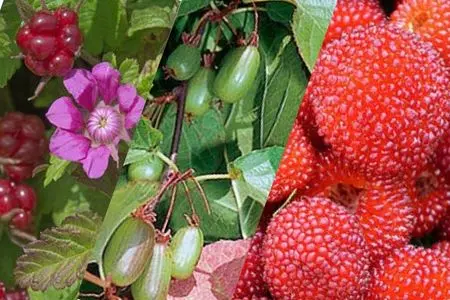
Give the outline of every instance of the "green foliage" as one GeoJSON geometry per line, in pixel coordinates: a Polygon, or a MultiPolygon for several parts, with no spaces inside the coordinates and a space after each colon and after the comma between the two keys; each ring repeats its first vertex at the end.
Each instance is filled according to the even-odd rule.
{"type": "Polygon", "coordinates": [[[41,234],[39,240],[28,244],[23,248],[24,254],[17,261],[17,266],[14,272],[17,283],[22,287],[40,291],[44,291],[51,287],[58,289],[66,288],[72,285],[83,277],[87,265],[90,260],[98,229],[101,222],[101,218],[94,214],[86,212],[69,217],[64,220],[61,226],[45,230],[41,234]]]}
{"type": "Polygon", "coordinates": [[[48,299],[55,300],[74,300],[78,299],[78,293],[80,286],[80,281],[78,281],[73,284],[67,288],[61,289],[50,288],[44,291],[35,291],[29,287],[28,291],[28,295],[31,300],[50,300],[48,299]]]}
{"type": "Polygon", "coordinates": [[[49,166],[46,171],[44,183],[44,187],[48,186],[52,181],[56,181],[60,179],[66,172],[69,173],[73,170],[73,165],[72,168],[69,168],[72,162],[63,160],[53,155],[50,155],[49,166]]]}

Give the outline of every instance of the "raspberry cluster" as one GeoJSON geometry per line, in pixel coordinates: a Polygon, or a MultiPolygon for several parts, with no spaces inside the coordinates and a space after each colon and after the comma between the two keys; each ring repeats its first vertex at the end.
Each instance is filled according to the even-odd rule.
{"type": "Polygon", "coordinates": [[[61,7],[53,12],[43,10],[35,13],[31,19],[19,29],[16,37],[16,41],[24,56],[24,61],[27,67],[35,74],[39,76],[64,76],[72,69],[75,56],[79,50],[84,38],[78,26],[78,16],[76,12],[64,7],[61,7]]]}
{"type": "Polygon", "coordinates": [[[311,78],[268,199],[269,205],[280,204],[290,198],[292,202],[282,207],[272,218],[265,232],[257,234],[257,239],[264,235],[261,249],[249,255],[251,270],[263,270],[262,284],[259,276],[246,276],[249,272],[241,272],[241,279],[253,280],[259,287],[245,288],[241,281],[238,291],[246,293],[241,299],[258,299],[265,286],[273,299],[450,299],[450,166],[450,91],[450,78],[446,42],[450,36],[446,24],[449,14],[447,0],[405,0],[398,7],[392,21],[382,20],[374,10],[375,1],[360,1],[358,5],[368,4],[366,11],[361,10],[353,21],[347,12],[355,11],[355,2],[338,0],[338,8],[335,12],[329,33],[330,39],[322,50],[311,78]],[[410,241],[437,235],[439,242],[430,249],[411,245],[410,241]],[[400,16],[409,19],[403,22],[399,21],[400,16]]]}
{"type": "Polygon", "coordinates": [[[15,209],[21,209],[22,211],[17,214],[12,218],[11,225],[21,230],[29,230],[32,222],[32,214],[37,202],[37,198],[33,188],[25,184],[17,184],[10,180],[6,179],[0,179],[0,216],[4,215],[15,209]]]}
{"type": "Polygon", "coordinates": [[[15,181],[21,181],[30,178],[33,170],[42,160],[48,149],[48,142],[45,136],[45,127],[41,119],[34,115],[28,115],[18,112],[10,112],[0,119],[0,155],[4,160],[4,170],[8,177],[15,181]]]}

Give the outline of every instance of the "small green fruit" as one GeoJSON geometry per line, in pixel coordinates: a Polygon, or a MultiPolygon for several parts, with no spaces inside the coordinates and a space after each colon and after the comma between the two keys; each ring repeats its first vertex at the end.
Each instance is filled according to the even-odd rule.
{"type": "Polygon", "coordinates": [[[177,80],[181,81],[190,79],[195,73],[199,70],[201,61],[201,54],[200,50],[196,47],[190,45],[180,44],[169,56],[167,62],[167,67],[172,73],[171,75],[177,80]]]}
{"type": "Polygon", "coordinates": [[[128,166],[128,179],[132,181],[158,181],[160,178],[164,168],[164,162],[156,156],[151,156],[153,157],[143,161],[132,163],[128,166]]]}
{"type": "Polygon", "coordinates": [[[192,275],[195,268],[201,255],[202,249],[203,249],[204,239],[202,231],[199,227],[193,226],[187,226],[189,227],[184,227],[177,231],[173,238],[170,246],[173,254],[173,258],[172,277],[183,280],[188,278],[192,275]]]}
{"type": "Polygon", "coordinates": [[[201,116],[205,114],[208,110],[214,97],[212,91],[213,84],[215,77],[215,71],[209,68],[201,67],[198,71],[188,82],[186,98],[186,104],[185,111],[195,116],[201,116]]]}
{"type": "Polygon", "coordinates": [[[141,274],[144,270],[145,265],[152,255],[155,242],[155,230],[153,226],[145,223],[142,220],[131,217],[129,217],[120,225],[113,234],[105,250],[103,258],[103,265],[105,273],[111,277],[113,283],[118,286],[127,286],[134,282],[141,274]]]}
{"type": "Polygon", "coordinates": [[[166,243],[156,243],[153,251],[153,255],[150,261],[146,266],[146,268],[139,278],[131,285],[131,293],[135,300],[166,300],[167,298],[168,292],[170,285],[172,266],[172,254],[170,249],[166,243]]]}
{"type": "Polygon", "coordinates": [[[223,64],[218,73],[214,82],[214,91],[215,95],[225,102],[230,103],[235,103],[244,97],[255,83],[259,69],[260,63],[260,55],[256,46],[244,46],[231,50],[224,58],[223,64]]]}

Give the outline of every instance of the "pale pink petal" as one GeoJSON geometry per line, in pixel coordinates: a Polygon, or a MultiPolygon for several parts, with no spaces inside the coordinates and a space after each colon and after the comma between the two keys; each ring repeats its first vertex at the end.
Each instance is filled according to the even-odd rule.
{"type": "Polygon", "coordinates": [[[90,149],[85,159],[82,160],[83,168],[88,177],[92,179],[96,179],[102,177],[105,172],[108,166],[110,154],[108,147],[104,145],[96,148],[90,148],[90,149]]]}
{"type": "Polygon", "coordinates": [[[133,105],[129,112],[127,114],[125,120],[125,126],[127,129],[131,129],[135,127],[140,118],[145,105],[145,101],[141,96],[140,98],[139,96],[135,98],[133,105]]]}
{"type": "Polygon", "coordinates": [[[97,83],[95,79],[90,72],[84,69],[72,69],[64,78],[64,84],[66,88],[69,92],[74,98],[77,103],[90,111],[94,108],[98,95],[97,83]]]}
{"type": "Polygon", "coordinates": [[[74,105],[70,97],[61,97],[52,103],[46,115],[47,118],[54,126],[72,131],[78,131],[83,125],[83,117],[81,113],[74,105]]]}
{"type": "Polygon", "coordinates": [[[62,159],[70,161],[79,161],[85,158],[88,152],[91,143],[89,139],[81,135],[67,131],[63,129],[57,129],[52,136],[50,140],[49,148],[51,153],[62,159]]]}
{"type": "Polygon", "coordinates": [[[129,84],[125,84],[127,85],[121,85],[118,89],[118,97],[120,108],[121,111],[127,113],[130,111],[135,101],[134,101],[137,95],[137,93],[136,89],[133,85],[129,84]]]}
{"type": "Polygon", "coordinates": [[[96,78],[98,84],[99,92],[101,96],[105,103],[110,104],[112,100],[116,99],[117,95],[118,88],[120,83],[120,72],[112,67],[110,63],[105,62],[95,65],[92,71],[93,76],[96,78]]]}

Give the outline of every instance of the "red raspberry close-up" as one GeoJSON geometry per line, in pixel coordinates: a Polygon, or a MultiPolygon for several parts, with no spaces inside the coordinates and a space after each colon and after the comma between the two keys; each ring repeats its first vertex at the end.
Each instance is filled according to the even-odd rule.
{"type": "Polygon", "coordinates": [[[13,216],[10,225],[22,230],[29,230],[32,223],[32,215],[37,203],[37,197],[33,188],[25,184],[17,184],[7,179],[0,179],[0,216],[4,215],[15,209],[21,209],[22,211],[13,216]]]}
{"type": "Polygon", "coordinates": [[[42,160],[44,156],[48,151],[48,142],[45,136],[45,127],[41,119],[34,115],[28,115],[18,112],[10,112],[0,119],[0,157],[3,159],[2,164],[5,172],[8,177],[15,181],[21,181],[31,177],[34,169],[42,160]]]}
{"type": "Polygon", "coordinates": [[[450,66],[450,2],[447,0],[403,0],[391,17],[393,23],[417,34],[425,41],[432,43],[435,48],[439,51],[448,66],[450,66]]]}
{"type": "Polygon", "coordinates": [[[369,279],[369,256],[367,246],[357,219],[344,208],[328,199],[319,197],[311,198],[303,197],[295,200],[282,209],[269,223],[263,245],[264,279],[268,286],[272,296],[277,299],[360,299],[365,293],[369,279]]]}
{"type": "Polygon", "coordinates": [[[371,300],[400,299],[428,299],[439,300],[450,299],[450,258],[441,251],[434,249],[415,248],[414,246],[409,245],[395,251],[392,255],[379,261],[374,267],[372,271],[372,282],[366,299],[371,300]]]}
{"type": "Polygon", "coordinates": [[[448,124],[449,100],[447,88],[449,83],[448,75],[442,59],[429,43],[422,42],[417,36],[391,25],[381,25],[358,29],[327,45],[322,51],[313,73],[306,92],[304,101],[311,101],[318,133],[331,148],[337,159],[354,168],[369,178],[377,177],[410,176],[422,168],[427,163],[427,157],[433,153],[448,124]]]}
{"type": "Polygon", "coordinates": [[[60,7],[54,11],[50,11],[42,10],[35,13],[32,18],[21,27],[17,33],[16,38],[17,44],[22,52],[26,66],[37,76],[64,76],[72,69],[75,57],[83,42],[83,36],[78,24],[78,16],[76,12],[64,7],[60,7]]]}
{"type": "Polygon", "coordinates": [[[324,40],[323,45],[327,44],[333,40],[338,39],[345,33],[349,33],[350,32],[359,26],[363,26],[373,24],[380,24],[386,21],[386,16],[378,0],[338,0],[335,8],[333,12],[333,15],[324,40]]]}

